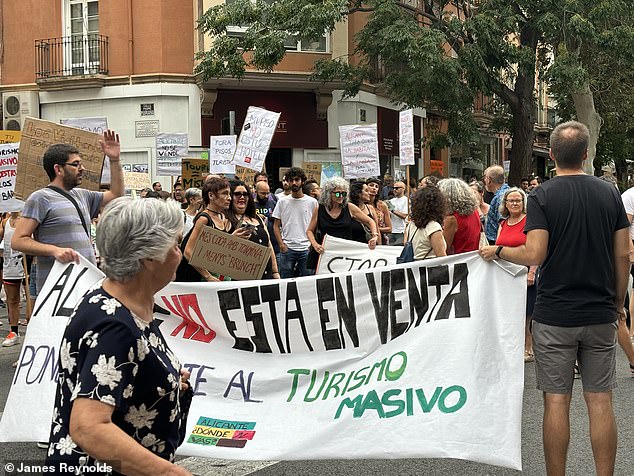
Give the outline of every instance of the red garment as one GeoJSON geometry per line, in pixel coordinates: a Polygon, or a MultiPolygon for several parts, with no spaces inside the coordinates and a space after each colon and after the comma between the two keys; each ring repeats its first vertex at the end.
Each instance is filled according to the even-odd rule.
{"type": "Polygon", "coordinates": [[[457,229],[453,241],[453,254],[457,254],[472,251],[478,250],[479,246],[479,240],[481,228],[481,224],[477,208],[472,215],[460,215],[456,212],[453,214],[457,222],[457,229]]]}
{"type": "Polygon", "coordinates": [[[521,221],[513,225],[508,225],[508,219],[500,222],[500,232],[495,244],[512,247],[523,245],[526,241],[526,234],[524,233],[524,229],[526,222],[526,216],[524,216],[521,221]]]}

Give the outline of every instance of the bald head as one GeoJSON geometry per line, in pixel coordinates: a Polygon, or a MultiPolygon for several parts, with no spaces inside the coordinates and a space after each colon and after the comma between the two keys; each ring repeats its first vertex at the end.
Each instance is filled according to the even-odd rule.
{"type": "Polygon", "coordinates": [[[267,182],[265,181],[260,181],[255,184],[255,189],[257,197],[261,199],[266,199],[268,196],[270,192],[270,188],[267,182]]]}
{"type": "Polygon", "coordinates": [[[485,170],[484,177],[485,187],[487,191],[492,192],[496,192],[504,183],[504,168],[498,165],[493,165],[485,170]]]}
{"type": "Polygon", "coordinates": [[[404,182],[400,181],[396,181],[393,186],[394,194],[395,197],[402,197],[405,193],[405,186],[404,182]]]}

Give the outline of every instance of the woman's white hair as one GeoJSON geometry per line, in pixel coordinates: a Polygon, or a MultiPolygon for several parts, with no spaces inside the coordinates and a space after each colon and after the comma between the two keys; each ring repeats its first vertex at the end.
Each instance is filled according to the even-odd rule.
{"type": "MultiPolygon", "coordinates": [[[[326,208],[326,209],[331,210],[333,205],[332,195],[332,191],[338,188],[340,188],[349,193],[349,182],[343,178],[338,176],[336,176],[331,178],[324,182],[322,186],[322,192],[319,201],[319,203],[323,204],[326,208]]],[[[346,207],[348,202],[348,197],[343,199],[342,207],[346,207]]]]}
{"type": "Polygon", "coordinates": [[[184,220],[183,213],[178,203],[173,201],[139,199],[135,200],[127,197],[119,197],[108,204],[101,215],[96,232],[96,245],[102,258],[102,270],[108,278],[122,282],[128,281],[141,271],[141,260],[148,258],[164,260],[170,248],[176,244],[183,230],[184,220]]]}
{"type": "Polygon", "coordinates": [[[467,216],[473,214],[478,205],[478,204],[471,188],[463,180],[456,178],[446,178],[448,179],[443,179],[438,182],[438,187],[445,197],[447,201],[447,213],[451,215],[455,212],[462,216],[467,216]]]}
{"type": "Polygon", "coordinates": [[[511,215],[506,205],[506,201],[509,194],[515,192],[519,193],[522,197],[523,205],[522,209],[522,213],[526,214],[527,204],[527,196],[523,189],[516,187],[509,188],[504,194],[503,198],[500,202],[499,209],[499,213],[503,218],[507,218],[511,215]]]}

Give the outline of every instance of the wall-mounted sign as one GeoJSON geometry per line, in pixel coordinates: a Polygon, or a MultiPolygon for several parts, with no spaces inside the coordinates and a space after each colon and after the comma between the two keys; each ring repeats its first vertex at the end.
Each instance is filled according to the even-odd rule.
{"type": "Polygon", "coordinates": [[[143,103],[141,104],[140,105],[140,112],[141,116],[155,116],[154,103],[143,103]]]}
{"type": "Polygon", "coordinates": [[[159,132],[159,120],[146,120],[142,121],[135,121],[135,138],[151,137],[155,137],[159,132]]]}

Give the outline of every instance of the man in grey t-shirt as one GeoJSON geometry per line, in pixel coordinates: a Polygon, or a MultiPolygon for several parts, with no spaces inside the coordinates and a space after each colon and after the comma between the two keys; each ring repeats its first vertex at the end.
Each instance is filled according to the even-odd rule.
{"type": "Polygon", "coordinates": [[[109,157],[111,166],[111,186],[108,192],[95,192],[77,188],[81,183],[84,170],[78,148],[67,144],[55,144],[49,147],[43,157],[43,167],[51,181],[49,187],[35,191],[28,198],[12,239],[12,248],[37,257],[37,282],[36,289],[39,293],[55,261],[66,263],[73,261],[78,262],[80,254],[95,264],[95,255],[89,234],[91,219],[97,215],[101,207],[110,201],[124,194],[124,185],[123,174],[120,164],[120,144],[118,134],[109,130],[104,133],[100,143],[103,153],[109,157]],[[50,187],[60,189],[74,198],[83,216],[88,232],[84,227],[75,205],[63,194],[50,187]]]}

